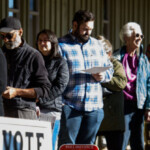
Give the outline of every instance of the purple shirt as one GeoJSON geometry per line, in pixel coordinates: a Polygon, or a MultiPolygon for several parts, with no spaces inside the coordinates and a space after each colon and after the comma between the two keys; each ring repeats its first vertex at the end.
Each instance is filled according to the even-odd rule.
{"type": "Polygon", "coordinates": [[[131,100],[135,101],[137,100],[136,95],[136,83],[137,73],[138,63],[138,59],[136,55],[136,54],[132,57],[128,55],[130,54],[126,53],[123,59],[123,62],[122,63],[125,69],[126,74],[128,81],[126,86],[124,90],[123,89],[125,100],[131,100]]]}

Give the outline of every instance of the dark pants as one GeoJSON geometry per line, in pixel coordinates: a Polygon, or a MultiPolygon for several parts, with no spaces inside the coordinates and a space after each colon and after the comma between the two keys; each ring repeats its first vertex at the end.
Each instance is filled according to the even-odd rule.
{"type": "Polygon", "coordinates": [[[123,137],[123,131],[107,131],[109,132],[105,132],[104,135],[106,139],[107,145],[108,150],[121,150],[122,149],[123,137]]]}
{"type": "Polygon", "coordinates": [[[36,120],[37,118],[36,111],[32,110],[33,109],[23,108],[25,109],[10,108],[4,107],[4,116],[7,117],[18,118],[27,119],[36,120]]]}
{"type": "Polygon", "coordinates": [[[98,132],[100,125],[104,116],[103,108],[95,111],[90,112],[78,111],[72,108],[67,105],[63,106],[63,107],[61,119],[60,130],[59,134],[58,147],[59,147],[63,144],[94,144],[97,132],[98,132]]]}
{"type": "Polygon", "coordinates": [[[137,109],[137,107],[136,102],[125,101],[125,130],[123,140],[123,146],[122,150],[125,150],[127,145],[130,139],[130,145],[132,150],[144,150],[144,110],[142,109],[137,109]]]}

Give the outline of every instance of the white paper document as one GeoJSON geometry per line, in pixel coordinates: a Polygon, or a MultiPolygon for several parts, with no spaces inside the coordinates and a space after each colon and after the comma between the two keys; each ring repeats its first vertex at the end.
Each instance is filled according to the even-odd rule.
{"type": "Polygon", "coordinates": [[[110,68],[112,67],[110,66],[108,67],[94,67],[89,69],[83,70],[82,71],[93,74],[100,73],[104,72],[105,71],[110,68]]]}

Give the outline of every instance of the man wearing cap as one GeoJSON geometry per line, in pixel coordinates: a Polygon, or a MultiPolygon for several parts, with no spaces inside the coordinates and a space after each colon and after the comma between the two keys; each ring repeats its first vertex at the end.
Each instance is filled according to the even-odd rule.
{"type": "Polygon", "coordinates": [[[2,41],[3,39],[4,44],[2,47],[2,49],[6,57],[8,70],[8,74],[7,85],[6,89],[3,93],[4,112],[6,117],[22,118],[27,119],[36,119],[36,102],[38,99],[42,100],[44,96],[45,97],[47,98],[49,94],[49,91],[51,84],[49,83],[48,76],[47,72],[44,66],[44,62],[41,55],[38,51],[27,44],[26,41],[22,38],[23,32],[20,21],[16,18],[12,17],[9,17],[2,19],[0,23],[0,34],[2,41]]]}

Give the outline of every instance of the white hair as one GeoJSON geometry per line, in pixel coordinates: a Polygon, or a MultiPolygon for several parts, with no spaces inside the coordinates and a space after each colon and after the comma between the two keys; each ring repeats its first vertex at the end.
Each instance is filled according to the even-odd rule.
{"type": "Polygon", "coordinates": [[[135,31],[137,33],[142,34],[142,31],[140,25],[135,22],[129,22],[125,24],[122,28],[120,32],[120,38],[123,43],[125,43],[125,37],[131,37],[133,32],[135,31]]]}

